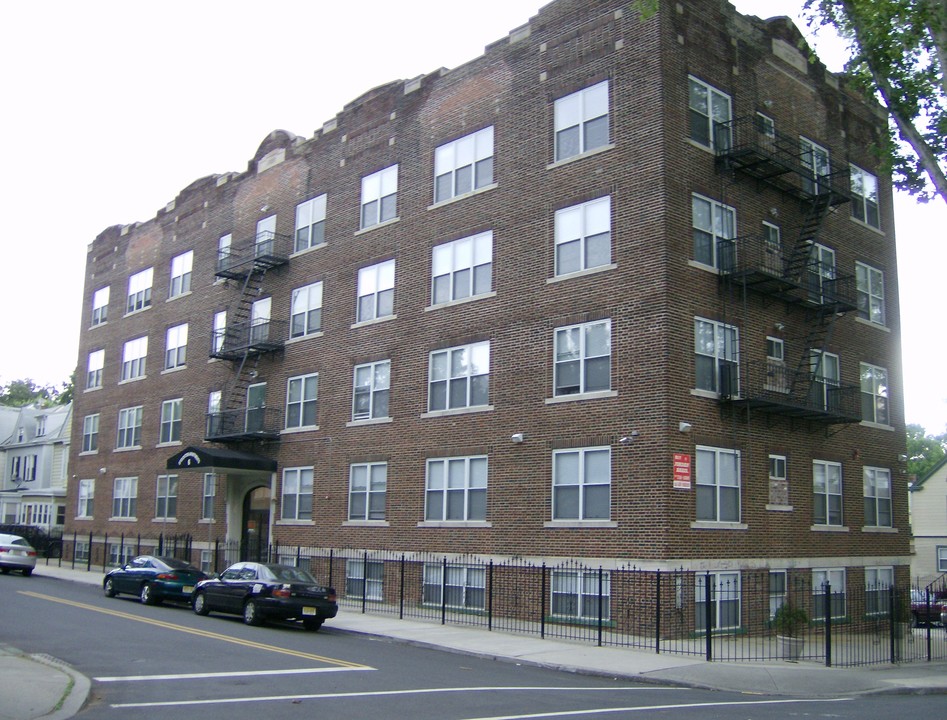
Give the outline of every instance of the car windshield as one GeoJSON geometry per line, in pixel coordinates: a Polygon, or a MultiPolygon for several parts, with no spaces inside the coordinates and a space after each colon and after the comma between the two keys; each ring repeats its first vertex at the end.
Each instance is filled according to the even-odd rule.
{"type": "Polygon", "coordinates": [[[31,547],[27,541],[21,538],[16,538],[12,540],[11,545],[23,547],[27,547],[27,548],[31,547]]]}
{"type": "Polygon", "coordinates": [[[266,568],[275,580],[290,583],[298,583],[317,584],[312,575],[303,569],[290,566],[276,565],[267,565],[266,568]]]}

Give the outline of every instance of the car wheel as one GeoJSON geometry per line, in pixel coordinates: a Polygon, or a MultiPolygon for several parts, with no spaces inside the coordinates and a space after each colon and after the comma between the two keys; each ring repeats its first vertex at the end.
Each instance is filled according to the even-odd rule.
{"type": "Polygon", "coordinates": [[[111,598],[116,596],[116,592],[114,586],[112,578],[107,578],[104,584],[104,592],[105,596],[111,598]]]}
{"type": "Polygon", "coordinates": [[[323,618],[307,618],[303,620],[303,626],[307,631],[316,632],[320,629],[323,624],[324,620],[323,618]]]}
{"type": "Polygon", "coordinates": [[[243,609],[243,617],[245,624],[253,626],[258,626],[263,624],[263,618],[259,611],[257,604],[254,600],[247,600],[243,609]]]}
{"type": "Polygon", "coordinates": [[[142,585],[140,592],[140,599],[142,604],[149,605],[153,605],[158,604],[158,600],[154,592],[152,585],[148,583],[142,585]]]}
{"type": "Polygon", "coordinates": [[[5,574],[9,574],[10,572],[10,568],[2,567],[4,568],[0,568],[0,573],[5,574]]]}
{"type": "Polygon", "coordinates": [[[194,612],[199,615],[205,616],[209,614],[210,609],[207,603],[205,593],[202,592],[197,594],[194,598],[192,605],[194,612]]]}
{"type": "Polygon", "coordinates": [[[29,577],[32,574],[33,570],[32,568],[23,568],[22,573],[25,577],[29,577]]]}

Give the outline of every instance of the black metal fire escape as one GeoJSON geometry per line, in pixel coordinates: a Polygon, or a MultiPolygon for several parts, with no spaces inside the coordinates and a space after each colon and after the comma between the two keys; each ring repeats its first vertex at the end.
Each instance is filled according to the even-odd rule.
{"type": "Polygon", "coordinates": [[[814,160],[803,147],[799,138],[778,134],[760,124],[756,118],[742,118],[716,127],[717,167],[798,200],[803,218],[792,246],[787,248],[763,236],[748,236],[718,242],[722,285],[780,300],[801,316],[806,335],[796,339],[799,351],[794,365],[767,359],[764,363],[742,362],[740,383],[730,382],[720,386],[740,389],[722,393],[721,401],[731,407],[802,419],[825,425],[860,422],[860,387],[842,385],[824,359],[839,317],[858,308],[854,277],[838,273],[834,262],[826,262],[817,238],[831,209],[851,200],[848,173],[827,166],[816,170],[814,160]]]}
{"type": "Polygon", "coordinates": [[[261,294],[266,273],[289,262],[292,238],[266,231],[247,242],[219,253],[215,275],[231,282],[240,289],[227,311],[226,328],[213,330],[211,340],[210,357],[230,361],[235,371],[231,381],[222,393],[219,411],[208,413],[205,440],[223,443],[239,443],[257,440],[278,440],[280,436],[280,419],[275,409],[266,407],[264,399],[253,398],[250,389],[255,385],[261,356],[281,351],[287,338],[288,322],[253,316],[253,307],[261,294]]]}

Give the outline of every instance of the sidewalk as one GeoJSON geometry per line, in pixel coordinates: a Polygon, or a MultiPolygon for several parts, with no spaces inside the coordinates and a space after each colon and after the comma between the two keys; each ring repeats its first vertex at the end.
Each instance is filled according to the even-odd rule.
{"type": "MultiPolygon", "coordinates": [[[[325,626],[331,630],[386,637],[411,644],[492,659],[578,673],[627,678],[650,683],[760,694],[818,697],[874,693],[947,693],[947,662],[921,662],[895,666],[887,665],[852,669],[828,668],[812,663],[769,662],[765,663],[710,663],[694,657],[659,654],[626,648],[602,647],[485,630],[342,611],[325,626]]],[[[90,689],[90,681],[54,659],[27,656],[14,649],[0,646],[0,720],[33,720],[37,718],[64,720],[79,711],[90,689]]],[[[100,586],[103,572],[88,572],[39,563],[33,574],[100,586]]]]}

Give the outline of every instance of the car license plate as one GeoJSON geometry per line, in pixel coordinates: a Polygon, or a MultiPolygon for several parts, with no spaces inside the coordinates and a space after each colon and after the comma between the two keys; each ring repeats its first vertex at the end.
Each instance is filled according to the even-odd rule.
{"type": "Polygon", "coordinates": [[[303,615],[312,616],[317,614],[317,609],[313,607],[304,607],[302,611],[303,615]]]}
{"type": "Polygon", "coordinates": [[[26,556],[26,552],[21,550],[15,550],[11,552],[13,556],[17,556],[21,557],[26,556]]]}
{"type": "Polygon", "coordinates": [[[193,591],[194,587],[192,586],[185,586],[182,588],[182,592],[186,594],[190,594],[193,591]]]}

